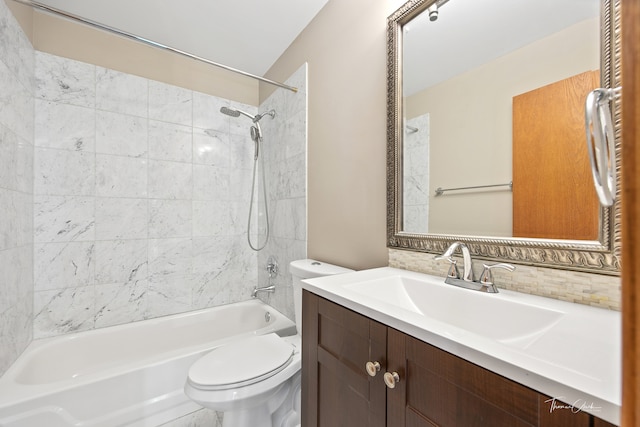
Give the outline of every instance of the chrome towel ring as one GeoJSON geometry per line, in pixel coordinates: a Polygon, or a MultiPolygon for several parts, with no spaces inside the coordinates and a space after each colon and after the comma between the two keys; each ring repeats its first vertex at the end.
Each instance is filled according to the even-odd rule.
{"type": "Polygon", "coordinates": [[[612,89],[598,88],[588,94],[585,104],[585,122],[587,145],[594,183],[600,203],[606,207],[614,205],[616,196],[616,171],[615,138],[611,113],[609,106],[610,101],[614,100],[621,95],[622,87],[612,89]]]}

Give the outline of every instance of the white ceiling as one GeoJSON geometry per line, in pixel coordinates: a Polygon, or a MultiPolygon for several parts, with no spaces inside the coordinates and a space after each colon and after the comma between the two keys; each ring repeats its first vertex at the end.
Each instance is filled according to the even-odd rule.
{"type": "Polygon", "coordinates": [[[41,3],[138,36],[262,77],[274,63],[329,0],[38,0],[41,3]]]}
{"type": "MultiPolygon", "coordinates": [[[[41,3],[162,44],[262,77],[329,0],[37,0],[41,3]]],[[[597,15],[599,11],[599,0],[452,0],[442,6],[439,19],[433,23],[418,18],[408,25],[410,32],[405,37],[404,73],[405,93],[409,94],[477,66],[487,60],[488,55],[504,54],[569,25],[597,15]]]]}
{"type": "Polygon", "coordinates": [[[428,21],[428,14],[424,13],[406,26],[409,30],[404,39],[404,86],[405,94],[411,94],[460,74],[577,23],[599,15],[600,0],[450,0],[440,8],[438,19],[434,22],[428,21]]]}

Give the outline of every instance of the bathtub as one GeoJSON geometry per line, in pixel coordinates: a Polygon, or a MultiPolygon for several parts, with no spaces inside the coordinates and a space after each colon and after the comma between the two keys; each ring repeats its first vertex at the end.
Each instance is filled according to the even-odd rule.
{"type": "Polygon", "coordinates": [[[200,357],[217,346],[242,337],[275,332],[282,336],[295,334],[295,324],[279,312],[257,299],[203,310],[46,339],[34,340],[0,380],[0,427],[135,426],[157,426],[201,408],[184,395],[183,388],[189,367],[200,357]]]}

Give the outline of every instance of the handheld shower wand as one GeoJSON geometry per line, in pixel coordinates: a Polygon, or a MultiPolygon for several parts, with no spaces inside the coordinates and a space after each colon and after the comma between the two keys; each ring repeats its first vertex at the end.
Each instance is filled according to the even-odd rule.
{"type": "Polygon", "coordinates": [[[265,112],[261,114],[252,115],[246,112],[239,109],[234,109],[224,106],[219,110],[224,114],[236,118],[243,115],[251,119],[254,124],[250,129],[251,137],[255,144],[254,160],[257,160],[259,156],[259,143],[262,139],[262,131],[259,122],[263,117],[269,115],[272,119],[276,116],[275,110],[270,110],[265,112]]]}
{"type": "Polygon", "coordinates": [[[253,123],[250,129],[251,137],[255,144],[253,173],[252,182],[252,186],[247,226],[247,237],[250,248],[256,251],[262,250],[266,245],[270,236],[270,231],[267,202],[266,181],[264,167],[264,161],[262,156],[260,156],[260,144],[262,141],[262,131],[259,122],[265,115],[269,115],[271,118],[275,118],[275,111],[271,110],[254,116],[248,113],[238,109],[233,109],[226,107],[221,107],[220,112],[232,117],[237,117],[243,115],[251,119],[253,123]],[[255,196],[255,186],[258,161],[260,161],[260,168],[262,172],[262,182],[266,229],[266,237],[263,245],[259,247],[253,245],[251,238],[251,219],[253,215],[253,203],[255,196]]]}

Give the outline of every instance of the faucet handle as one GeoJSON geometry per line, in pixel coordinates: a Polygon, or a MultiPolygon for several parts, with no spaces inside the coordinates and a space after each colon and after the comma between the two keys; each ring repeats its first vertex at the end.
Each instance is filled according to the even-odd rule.
{"type": "Polygon", "coordinates": [[[515,266],[505,263],[498,263],[500,264],[489,265],[483,264],[484,268],[480,278],[479,282],[486,285],[493,285],[493,280],[492,269],[497,268],[504,269],[510,271],[515,271],[515,266]]]}
{"type": "Polygon", "coordinates": [[[445,260],[447,261],[451,264],[447,273],[447,277],[450,278],[460,279],[461,277],[459,271],[457,267],[457,261],[450,256],[440,255],[441,256],[437,256],[433,259],[438,260],[445,260]]]}

